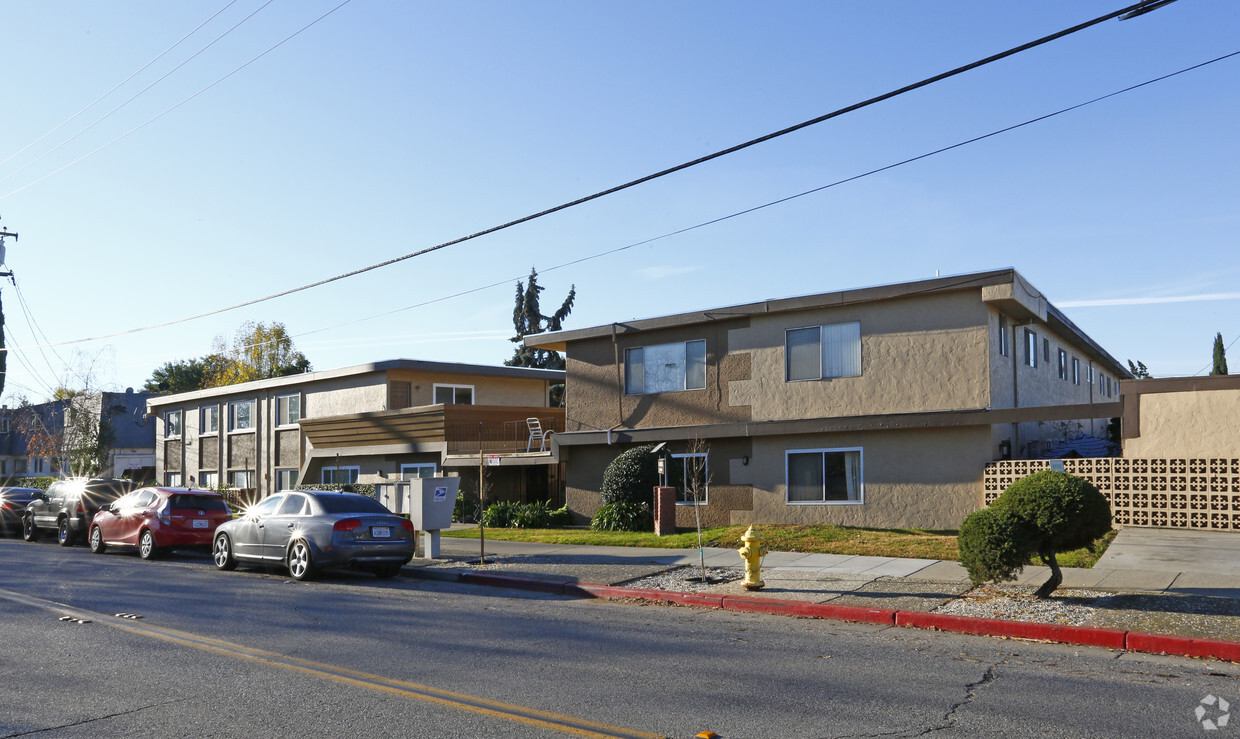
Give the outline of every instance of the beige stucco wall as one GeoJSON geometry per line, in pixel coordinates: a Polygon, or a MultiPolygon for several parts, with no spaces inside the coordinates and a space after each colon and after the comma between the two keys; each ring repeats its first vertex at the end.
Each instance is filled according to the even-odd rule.
{"type": "Polygon", "coordinates": [[[619,336],[615,346],[610,337],[574,342],[568,351],[566,388],[567,430],[572,431],[606,429],[621,426],[632,428],[680,426],[749,420],[749,408],[729,398],[729,388],[736,380],[750,376],[748,356],[729,356],[728,329],[746,325],[744,320],[725,320],[682,328],[671,328],[619,336]],[[616,356],[623,365],[625,348],[704,339],[706,343],[706,389],[635,395],[625,395],[617,379],[616,356]]]}
{"type": "MultiPolygon", "coordinates": [[[[884,431],[711,440],[711,503],[703,509],[704,521],[712,525],[763,523],[826,523],[856,526],[956,529],[966,514],[982,505],[982,471],[990,456],[991,431],[989,427],[960,427],[947,429],[884,431]],[[862,448],[864,503],[856,504],[787,505],[786,500],[786,452],[791,449],[829,449],[862,448]]],[[[567,468],[567,497],[569,508],[585,521],[597,511],[603,469],[624,447],[600,445],[573,447],[567,468]]],[[[678,525],[691,526],[692,508],[680,507],[677,518],[678,525]]]]}
{"type": "Polygon", "coordinates": [[[417,406],[434,404],[433,386],[439,384],[474,387],[474,404],[479,405],[496,405],[544,407],[548,404],[545,379],[534,379],[403,371],[390,371],[387,380],[411,382],[411,405],[417,406]]]}
{"type": "Polygon", "coordinates": [[[1125,403],[1139,402],[1140,436],[1124,440],[1123,456],[1131,458],[1235,458],[1240,452],[1240,389],[1155,393],[1126,396],[1125,403]]]}
{"type": "Polygon", "coordinates": [[[757,317],[747,326],[729,332],[731,351],[751,354],[752,378],[731,382],[731,402],[751,406],[753,420],[779,420],[986,407],[989,403],[987,307],[981,303],[978,291],[964,291],[757,317]],[[785,330],[792,328],[859,321],[861,327],[862,376],[797,382],[785,381],[785,330]]]}

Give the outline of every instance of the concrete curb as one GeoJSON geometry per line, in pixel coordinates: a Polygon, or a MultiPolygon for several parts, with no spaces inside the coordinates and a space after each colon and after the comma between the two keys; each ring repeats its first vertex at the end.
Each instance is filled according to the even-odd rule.
{"type": "Polygon", "coordinates": [[[1236,642],[1098,628],[1003,620],[911,611],[900,611],[743,596],[714,595],[602,585],[483,572],[454,573],[408,567],[404,574],[416,578],[509,588],[561,595],[615,599],[625,598],[744,612],[753,612],[927,629],[979,635],[1008,637],[1167,655],[1217,659],[1240,663],[1240,642],[1236,642]]]}

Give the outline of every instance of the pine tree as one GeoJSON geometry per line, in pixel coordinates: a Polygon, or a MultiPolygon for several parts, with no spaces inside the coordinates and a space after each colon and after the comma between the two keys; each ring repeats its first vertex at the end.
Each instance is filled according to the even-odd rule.
{"type": "MultiPolygon", "coordinates": [[[[537,284],[537,271],[532,267],[527,283],[517,282],[513,316],[513,323],[517,334],[509,340],[518,345],[513,356],[505,362],[505,366],[526,367],[563,370],[566,362],[559,352],[526,347],[523,342],[525,336],[562,330],[563,321],[571,312],[575,299],[575,285],[570,286],[570,292],[558,310],[550,316],[541,313],[539,293],[546,289],[537,284]]],[[[560,405],[563,397],[563,385],[554,385],[551,391],[553,405],[560,405]]]]}
{"type": "Polygon", "coordinates": [[[1210,375],[1228,375],[1228,370],[1224,346],[1221,332],[1216,334],[1213,350],[1213,368],[1210,375]]]}

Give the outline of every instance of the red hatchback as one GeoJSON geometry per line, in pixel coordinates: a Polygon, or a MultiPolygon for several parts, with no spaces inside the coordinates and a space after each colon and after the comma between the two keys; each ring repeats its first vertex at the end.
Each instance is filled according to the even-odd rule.
{"type": "Polygon", "coordinates": [[[222,496],[214,492],[181,488],[147,487],[129,493],[103,508],[92,519],[88,535],[90,550],[95,553],[102,553],[110,546],[136,547],[141,558],[149,559],[170,548],[200,547],[209,549],[217,526],[232,519],[232,515],[222,496]]]}

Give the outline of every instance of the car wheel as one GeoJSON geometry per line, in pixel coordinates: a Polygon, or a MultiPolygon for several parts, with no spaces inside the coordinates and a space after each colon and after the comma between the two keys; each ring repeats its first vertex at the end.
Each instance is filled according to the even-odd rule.
{"type": "Polygon", "coordinates": [[[298,540],[293,543],[288,552],[286,563],[290,575],[297,580],[307,580],[313,575],[310,546],[303,540],[298,540]]]}
{"type": "Polygon", "coordinates": [[[35,526],[32,514],[23,518],[23,537],[26,542],[36,542],[39,538],[39,529],[35,526]]]}
{"type": "Polygon", "coordinates": [[[373,574],[380,578],[391,578],[398,574],[402,570],[402,565],[397,563],[376,566],[372,570],[373,574]]]}
{"type": "Polygon", "coordinates": [[[213,547],[213,559],[217,568],[221,570],[227,571],[235,569],[237,564],[232,552],[231,542],[227,535],[221,534],[216,537],[213,547]]]}
{"type": "Polygon", "coordinates": [[[89,536],[89,546],[91,553],[100,554],[104,553],[106,546],[103,540],[100,527],[96,525],[91,528],[89,536]]]}
{"type": "Polygon", "coordinates": [[[59,520],[57,529],[58,543],[65,548],[74,545],[74,535],[69,521],[67,517],[63,517],[59,520]]]}
{"type": "Polygon", "coordinates": [[[144,529],[141,533],[139,539],[138,553],[142,559],[152,559],[159,553],[152,532],[148,529],[144,529]]]}

